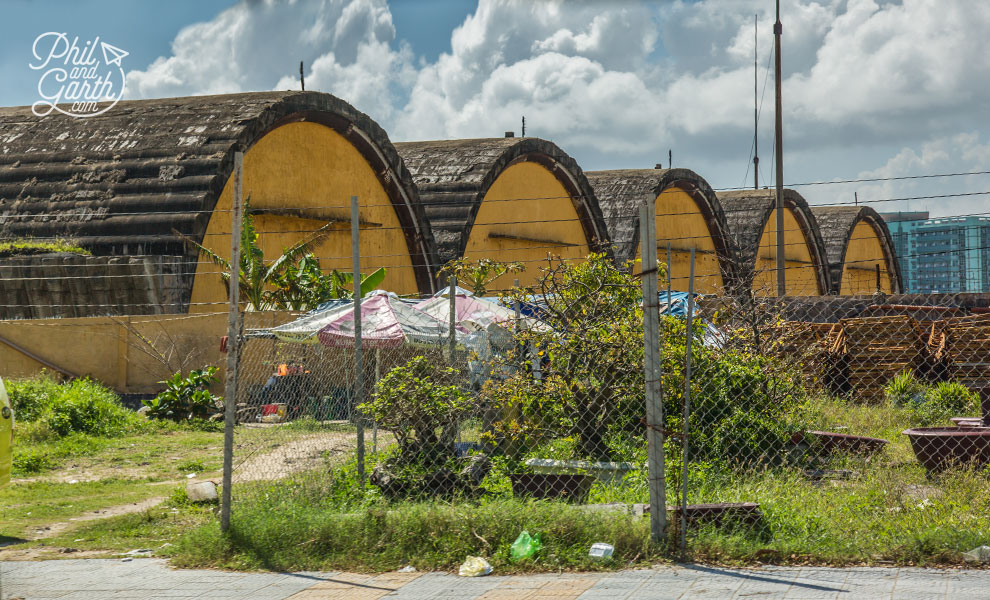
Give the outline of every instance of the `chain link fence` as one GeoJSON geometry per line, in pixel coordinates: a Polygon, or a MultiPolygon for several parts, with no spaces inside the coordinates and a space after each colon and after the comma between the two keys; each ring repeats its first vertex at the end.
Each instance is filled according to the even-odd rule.
{"type": "Polygon", "coordinates": [[[535,284],[481,297],[459,289],[416,300],[376,291],[361,300],[361,341],[355,334],[353,301],[332,302],[288,325],[245,332],[239,358],[233,480],[233,512],[278,508],[286,501],[325,503],[341,508],[410,501],[453,503],[512,497],[615,507],[657,515],[671,551],[687,559],[735,536],[757,545],[768,543],[782,527],[836,527],[814,521],[814,511],[828,512],[844,502],[850,519],[887,518],[900,523],[951,489],[951,480],[990,461],[987,430],[980,429],[990,373],[990,316],[959,296],[935,295],[894,304],[885,296],[828,299],[695,295],[670,290],[660,265],[657,294],[656,353],[660,374],[654,413],[649,408],[649,311],[644,312],[644,279],[603,256],[579,262],[548,260],[535,284]],[[658,452],[651,462],[648,435],[657,435],[658,452]],[[651,499],[651,464],[660,493],[651,499]]]}

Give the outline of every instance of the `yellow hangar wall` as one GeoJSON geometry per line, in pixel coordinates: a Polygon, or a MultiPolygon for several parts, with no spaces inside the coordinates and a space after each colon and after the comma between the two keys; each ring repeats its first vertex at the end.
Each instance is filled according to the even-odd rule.
{"type": "Polygon", "coordinates": [[[590,253],[589,245],[574,202],[561,182],[543,165],[533,162],[518,162],[502,171],[484,196],[471,228],[464,255],[469,261],[485,258],[508,262],[519,261],[525,268],[524,272],[504,275],[490,284],[489,291],[510,288],[516,277],[523,286],[538,281],[541,266],[545,266],[548,253],[566,260],[583,259],[590,253]]]}
{"type": "MultiPolygon", "coordinates": [[[[689,193],[679,187],[674,186],[661,191],[656,200],[657,262],[665,265],[668,242],[671,250],[671,266],[670,281],[671,289],[678,291],[688,291],[690,272],[690,250],[695,248],[695,291],[704,294],[717,294],[725,290],[718,257],[708,222],[689,193]]],[[[641,245],[637,241],[636,259],[641,255],[641,245]]],[[[633,270],[639,273],[639,264],[633,270]]]]}
{"type": "MultiPolygon", "coordinates": [[[[798,222],[791,208],[784,208],[785,270],[786,296],[815,296],[822,295],[824,291],[819,289],[816,269],[825,267],[814,265],[809,247],[809,242],[798,222]]],[[[776,296],[777,283],[776,276],[777,241],[776,228],[776,211],[772,211],[764,228],[758,250],[753,283],[754,293],[759,296],[776,296]]]]}
{"type": "Polygon", "coordinates": [[[877,289],[876,267],[880,267],[880,286],[882,291],[886,293],[892,293],[891,277],[887,267],[887,263],[881,242],[875,229],[867,221],[859,221],[855,227],[848,242],[841,274],[840,295],[873,294],[877,289]]]}
{"type": "MultiPolygon", "coordinates": [[[[383,287],[400,294],[415,294],[419,292],[404,235],[390,199],[371,167],[357,149],[338,133],[323,125],[305,121],[285,124],[269,132],[246,152],[244,158],[243,195],[250,200],[260,244],[268,261],[273,260],[287,248],[328,222],[334,222],[333,233],[314,251],[324,271],[334,269],[351,272],[350,197],[357,194],[360,204],[361,269],[364,274],[383,266],[388,269],[383,287]]],[[[233,180],[229,177],[208,224],[202,245],[229,260],[233,180]]],[[[192,291],[190,313],[220,311],[226,293],[217,267],[200,260],[192,291]]]]}

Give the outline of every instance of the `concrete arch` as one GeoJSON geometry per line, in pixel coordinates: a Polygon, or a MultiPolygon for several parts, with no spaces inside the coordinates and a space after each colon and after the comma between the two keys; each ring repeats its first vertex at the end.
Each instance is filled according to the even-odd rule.
{"type": "Polygon", "coordinates": [[[812,211],[817,220],[826,250],[832,282],[832,293],[838,295],[857,295],[874,293],[878,289],[877,272],[879,267],[879,290],[885,293],[902,293],[901,275],[893,241],[888,228],[880,215],[872,208],[865,206],[814,206],[812,211]]]}
{"type": "Polygon", "coordinates": [[[648,201],[656,203],[658,261],[665,262],[667,243],[671,244],[671,285],[674,290],[688,291],[689,253],[692,248],[696,250],[696,291],[703,293],[724,293],[727,283],[734,279],[733,248],[729,237],[724,213],[714,191],[702,177],[689,169],[638,169],[599,171],[586,173],[596,195],[612,239],[617,261],[621,263],[639,258],[640,230],[639,207],[648,201]]]}
{"type": "MultiPolygon", "coordinates": [[[[229,199],[235,150],[245,152],[245,195],[250,194],[256,218],[278,227],[280,236],[259,238],[277,255],[277,245],[293,241],[326,222],[349,219],[349,198],[353,193],[361,196],[363,222],[366,210],[387,216],[390,251],[370,246],[368,252],[397,269],[385,281],[400,279],[396,292],[427,293],[434,290],[435,243],[410,175],[382,129],[373,120],[336,97],[318,92],[267,92],[121,102],[106,114],[85,120],[63,116],[33,117],[29,107],[0,108],[0,200],[4,237],[70,237],[97,255],[180,255],[188,266],[181,275],[183,304],[176,312],[217,301],[218,281],[209,285],[195,267],[199,259],[183,242],[179,232],[225,255],[229,252],[229,199]],[[405,244],[393,243],[400,230],[405,244]]],[[[349,237],[346,253],[329,242],[317,251],[327,259],[323,267],[349,268],[349,237]]],[[[377,264],[373,258],[362,263],[373,269],[377,264]]]]}
{"type": "MultiPolygon", "coordinates": [[[[716,194],[722,205],[733,246],[736,265],[735,290],[740,293],[750,288],[757,296],[776,296],[776,226],[775,191],[769,189],[720,192],[716,194]]],[[[794,190],[784,189],[785,227],[785,268],[786,294],[790,296],[808,296],[827,295],[832,288],[824,244],[815,217],[804,198],[794,190]]]]}
{"type": "MultiPolygon", "coordinates": [[[[395,146],[412,175],[436,240],[441,264],[463,257],[471,259],[486,258],[522,262],[528,269],[518,277],[523,284],[536,280],[538,266],[549,254],[568,259],[582,259],[590,252],[608,248],[608,233],[592,189],[578,164],[554,143],[537,138],[494,138],[399,143],[395,146]]],[[[492,289],[505,286],[512,279],[506,275],[502,280],[494,283],[492,289]]]]}

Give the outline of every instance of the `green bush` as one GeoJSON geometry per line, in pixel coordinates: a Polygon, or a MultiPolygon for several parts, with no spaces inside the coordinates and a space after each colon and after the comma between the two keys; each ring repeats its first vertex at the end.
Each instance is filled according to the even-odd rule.
{"type": "Polygon", "coordinates": [[[942,382],[930,387],[925,390],[922,403],[915,407],[915,415],[920,424],[927,426],[943,424],[952,416],[963,416],[976,414],[979,404],[978,396],[963,385],[957,382],[942,382]]]}
{"type": "Polygon", "coordinates": [[[923,382],[919,381],[911,371],[902,371],[895,376],[885,387],[884,392],[886,399],[896,407],[910,407],[918,405],[922,402],[925,391],[925,386],[923,382]]]}
{"type": "Polygon", "coordinates": [[[461,388],[447,383],[455,380],[456,372],[453,368],[436,368],[425,356],[417,356],[403,366],[393,368],[377,383],[372,399],[360,405],[359,410],[395,435],[401,452],[397,458],[403,463],[437,467],[454,456],[453,437],[444,433],[454,430],[471,408],[471,399],[461,388]]]}
{"type": "Polygon", "coordinates": [[[166,389],[151,400],[144,400],[143,404],[148,408],[148,417],[156,419],[166,419],[178,422],[205,419],[217,413],[222,399],[212,394],[209,389],[211,384],[218,382],[216,366],[208,366],[201,369],[192,370],[185,378],[180,372],[173,375],[170,379],[158,382],[165,385],[166,389]]]}
{"type": "Polygon", "coordinates": [[[932,426],[942,424],[950,417],[977,414],[979,406],[979,397],[964,385],[957,382],[940,382],[934,385],[927,385],[917,379],[911,372],[905,371],[894,377],[884,389],[886,399],[896,407],[902,407],[910,409],[913,421],[922,426],[932,426]]]}
{"type": "Polygon", "coordinates": [[[121,405],[119,397],[111,390],[99,383],[87,378],[60,383],[48,375],[43,374],[29,379],[10,381],[7,389],[13,403],[17,419],[26,422],[38,422],[58,439],[76,433],[102,437],[114,437],[140,426],[141,418],[121,405]]]}

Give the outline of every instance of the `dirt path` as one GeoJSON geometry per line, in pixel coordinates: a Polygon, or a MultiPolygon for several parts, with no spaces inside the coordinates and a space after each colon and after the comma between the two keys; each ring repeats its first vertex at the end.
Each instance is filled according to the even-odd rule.
{"type": "Polygon", "coordinates": [[[84,522],[103,519],[122,515],[140,512],[154,507],[164,501],[166,497],[155,497],[139,502],[113,506],[96,510],[77,517],[70,518],[66,521],[58,522],[38,527],[34,530],[35,534],[32,541],[54,537],[84,522]]]}
{"type": "MultiPolygon", "coordinates": [[[[348,433],[336,433],[331,435],[323,434],[308,436],[280,444],[268,452],[261,454],[248,455],[239,462],[235,454],[234,483],[264,480],[272,480],[284,478],[294,473],[317,468],[324,464],[324,454],[329,459],[343,459],[356,448],[356,435],[348,433]]],[[[241,450],[243,455],[250,450],[241,450]]]]}

